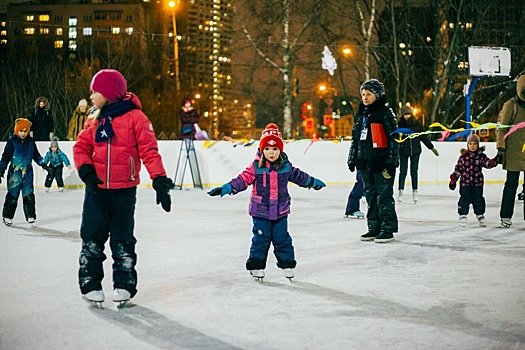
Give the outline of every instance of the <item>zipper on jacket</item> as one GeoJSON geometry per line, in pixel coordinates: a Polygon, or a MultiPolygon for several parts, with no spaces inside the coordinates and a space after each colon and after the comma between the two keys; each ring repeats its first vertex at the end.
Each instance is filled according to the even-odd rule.
{"type": "Polygon", "coordinates": [[[106,188],[109,189],[110,169],[110,156],[111,152],[110,150],[111,146],[110,137],[108,140],[107,163],[107,169],[106,184],[106,188]]]}
{"type": "Polygon", "coordinates": [[[134,181],[135,179],[134,174],[135,176],[135,165],[134,160],[132,156],[130,156],[130,180],[134,181]]]}

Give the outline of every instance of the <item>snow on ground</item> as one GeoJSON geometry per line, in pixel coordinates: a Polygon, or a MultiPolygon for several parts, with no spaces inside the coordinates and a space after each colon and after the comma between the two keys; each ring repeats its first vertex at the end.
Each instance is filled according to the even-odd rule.
{"type": "Polygon", "coordinates": [[[401,226],[395,242],[384,244],[360,241],[358,236],[366,232],[366,220],[342,218],[350,186],[330,186],[318,192],[291,186],[292,212],[289,219],[289,229],[294,241],[298,264],[295,278],[291,284],[276,266],[273,255],[269,256],[264,283],[252,281],[244,267],[250,249],[251,219],[247,214],[249,192],[213,199],[200,189],[172,190],[173,207],[171,213],[165,213],[155,202],[155,192],[149,187],[139,187],[136,215],[139,291],[129,307],[117,311],[111,301],[111,262],[109,247],[106,251],[104,290],[107,299],[102,310],[92,308],[82,300],[77,285],[77,270],[80,247],[79,231],[83,189],[68,189],[64,192],[36,190],[37,222],[33,228],[24,222],[21,199],[13,227],[0,226],[0,349],[400,349],[525,349],[525,226],[522,203],[517,201],[513,227],[506,229],[498,227],[502,184],[485,186],[487,228],[478,227],[472,212],[466,229],[459,227],[456,207],[458,196],[444,185],[422,185],[417,205],[406,201],[396,206],[401,226]]]}

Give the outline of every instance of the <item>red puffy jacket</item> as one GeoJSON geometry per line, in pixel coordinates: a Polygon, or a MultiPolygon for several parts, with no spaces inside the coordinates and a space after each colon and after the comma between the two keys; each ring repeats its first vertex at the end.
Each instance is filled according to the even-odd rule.
{"type": "Polygon", "coordinates": [[[139,175],[142,161],[146,167],[152,180],[159,176],[167,176],[159,152],[157,142],[151,121],[141,110],[141,105],[137,96],[129,92],[125,98],[132,100],[136,108],[112,120],[112,127],[115,134],[108,142],[95,142],[95,134],[99,121],[94,117],[89,117],[86,122],[84,128],[79,134],[73,149],[74,160],[77,170],[84,164],[91,164],[96,168],[97,177],[104,182],[99,187],[109,189],[117,189],[133,187],[140,183],[139,175]]]}

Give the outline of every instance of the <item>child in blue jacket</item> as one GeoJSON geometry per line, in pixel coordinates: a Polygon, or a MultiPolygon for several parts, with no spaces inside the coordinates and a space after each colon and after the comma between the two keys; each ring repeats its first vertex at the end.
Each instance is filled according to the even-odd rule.
{"type": "Polygon", "coordinates": [[[208,192],[210,196],[233,194],[246,190],[249,185],[253,185],[249,208],[249,214],[253,220],[253,235],[249,258],[246,263],[246,268],[256,280],[261,281],[265,275],[264,271],[270,244],[274,245],[274,253],[277,259],[277,266],[283,270],[286,277],[290,279],[294,277],[294,269],[296,264],[292,239],[288,231],[287,221],[290,210],[290,197],[287,186],[290,181],[301,187],[313,188],[319,190],[326,186],[322,181],[314,178],[292,165],[287,156],[283,151],[284,144],[278,126],[270,122],[262,133],[259,147],[259,151],[251,165],[246,168],[241,174],[229,182],[208,192]]]}
{"type": "Polygon", "coordinates": [[[53,136],[50,146],[49,150],[46,154],[44,160],[45,164],[49,166],[50,169],[45,180],[45,191],[48,192],[54,179],[56,179],[57,184],[59,192],[63,192],[64,184],[62,174],[63,176],[63,169],[64,163],[70,170],[72,167],[68,158],[59,148],[58,143],[58,138],[53,136]]]}

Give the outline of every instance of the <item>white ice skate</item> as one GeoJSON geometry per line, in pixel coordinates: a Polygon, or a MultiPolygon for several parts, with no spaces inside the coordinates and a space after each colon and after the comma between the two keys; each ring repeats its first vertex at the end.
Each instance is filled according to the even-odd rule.
{"type": "Polygon", "coordinates": [[[64,192],[64,188],[63,187],[59,187],[58,190],[58,192],[64,192]]]}
{"type": "Polygon", "coordinates": [[[102,290],[96,290],[88,293],[82,296],[83,299],[92,306],[99,309],[102,309],[102,302],[103,302],[105,298],[104,294],[102,290]]]}
{"type": "Polygon", "coordinates": [[[119,309],[123,307],[130,302],[131,295],[130,292],[124,289],[116,288],[114,291],[113,297],[113,301],[115,302],[117,309],[119,309]]]}
{"type": "Polygon", "coordinates": [[[459,220],[459,225],[462,227],[466,227],[468,222],[468,219],[466,215],[460,215],[459,220]]]}
{"type": "Polygon", "coordinates": [[[478,222],[480,227],[486,227],[486,220],[484,216],[485,215],[478,215],[477,218],[478,222]]]}
{"type": "Polygon", "coordinates": [[[36,219],[31,217],[29,217],[28,219],[27,217],[27,221],[32,227],[34,223],[35,223],[36,219]]]}
{"type": "Polygon", "coordinates": [[[283,269],[285,277],[289,279],[290,281],[291,282],[295,275],[294,273],[294,269],[292,268],[285,268],[283,269]]]}
{"type": "Polygon", "coordinates": [[[263,278],[265,277],[265,273],[264,270],[260,269],[261,270],[250,270],[250,273],[253,279],[259,282],[263,282],[263,278]]]}
{"type": "Polygon", "coordinates": [[[413,200],[415,204],[418,202],[418,190],[413,190],[412,194],[413,196],[413,200]]]}
{"type": "Polygon", "coordinates": [[[50,189],[49,187],[46,187],[45,190],[46,193],[48,193],[50,189]]]}
{"type": "Polygon", "coordinates": [[[398,202],[403,202],[403,190],[399,190],[398,197],[398,202]]]}
{"type": "Polygon", "coordinates": [[[7,218],[3,218],[3,222],[7,227],[8,225],[8,227],[12,225],[13,221],[12,219],[7,218]]]}
{"type": "Polygon", "coordinates": [[[512,224],[512,222],[510,218],[501,218],[501,226],[505,228],[509,228],[512,224]]]}

